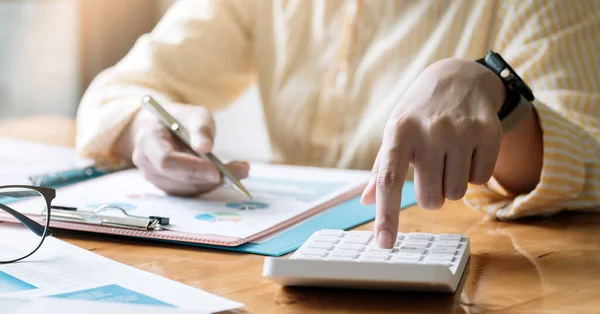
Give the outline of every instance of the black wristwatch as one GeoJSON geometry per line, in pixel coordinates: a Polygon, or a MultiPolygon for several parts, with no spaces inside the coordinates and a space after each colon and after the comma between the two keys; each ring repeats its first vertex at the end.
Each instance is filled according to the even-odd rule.
{"type": "Polygon", "coordinates": [[[500,77],[506,88],[506,98],[501,108],[497,114],[502,124],[503,130],[506,133],[521,121],[526,115],[531,104],[535,98],[533,93],[530,88],[512,68],[499,54],[490,50],[485,57],[477,60],[476,61],[490,69],[500,77]]]}

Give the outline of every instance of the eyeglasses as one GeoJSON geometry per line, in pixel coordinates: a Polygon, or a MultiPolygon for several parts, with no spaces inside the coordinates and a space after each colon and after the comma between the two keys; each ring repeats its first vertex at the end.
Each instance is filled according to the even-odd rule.
{"type": "Polygon", "coordinates": [[[56,190],[48,188],[20,185],[11,185],[7,186],[0,186],[0,264],[6,264],[16,262],[24,259],[34,254],[42,245],[46,237],[52,235],[52,231],[49,227],[51,214],[51,202],[56,196],[56,190]],[[28,217],[24,213],[32,213],[41,214],[40,223],[28,217]]]}

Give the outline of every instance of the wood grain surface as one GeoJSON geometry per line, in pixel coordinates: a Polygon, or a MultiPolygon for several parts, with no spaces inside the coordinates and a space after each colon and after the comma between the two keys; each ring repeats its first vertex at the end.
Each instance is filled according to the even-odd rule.
{"type": "MultiPolygon", "coordinates": [[[[147,271],[244,303],[245,307],[236,312],[245,313],[519,313],[600,313],[600,215],[577,213],[563,214],[551,217],[525,219],[514,222],[501,222],[487,217],[466,207],[461,201],[446,203],[440,210],[430,211],[414,206],[401,212],[399,231],[405,232],[460,233],[471,237],[471,258],[459,289],[455,294],[418,293],[304,288],[282,288],[262,278],[263,257],[259,256],[205,249],[65,231],[56,231],[56,236],[71,243],[122,263],[147,271]]],[[[30,119],[0,123],[0,135],[66,146],[74,145],[74,121],[58,117],[37,117],[30,119]]],[[[357,229],[372,230],[372,222],[357,229]]]]}

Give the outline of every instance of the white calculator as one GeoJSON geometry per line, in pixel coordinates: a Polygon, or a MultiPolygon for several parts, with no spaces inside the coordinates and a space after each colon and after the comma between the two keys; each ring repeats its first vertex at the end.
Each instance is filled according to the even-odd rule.
{"type": "Polygon", "coordinates": [[[373,231],[320,230],[316,232],[289,258],[266,257],[263,269],[263,277],[284,286],[302,286],[347,288],[444,292],[455,293],[470,255],[469,237],[458,234],[405,233],[399,233],[395,246],[391,249],[383,249],[378,247],[373,231]]]}

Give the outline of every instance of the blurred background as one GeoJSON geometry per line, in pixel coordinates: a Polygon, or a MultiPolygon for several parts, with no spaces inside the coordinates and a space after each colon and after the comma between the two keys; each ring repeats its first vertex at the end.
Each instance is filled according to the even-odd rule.
{"type": "MultiPolygon", "coordinates": [[[[140,35],[150,31],[175,0],[0,0],[0,121],[10,119],[21,119],[34,116],[56,115],[74,118],[81,96],[93,78],[102,70],[115,64],[126,54],[140,35]]],[[[258,94],[256,88],[252,88],[227,110],[215,113],[217,124],[217,135],[215,151],[225,157],[236,155],[251,160],[268,160],[271,153],[258,94]]]]}

